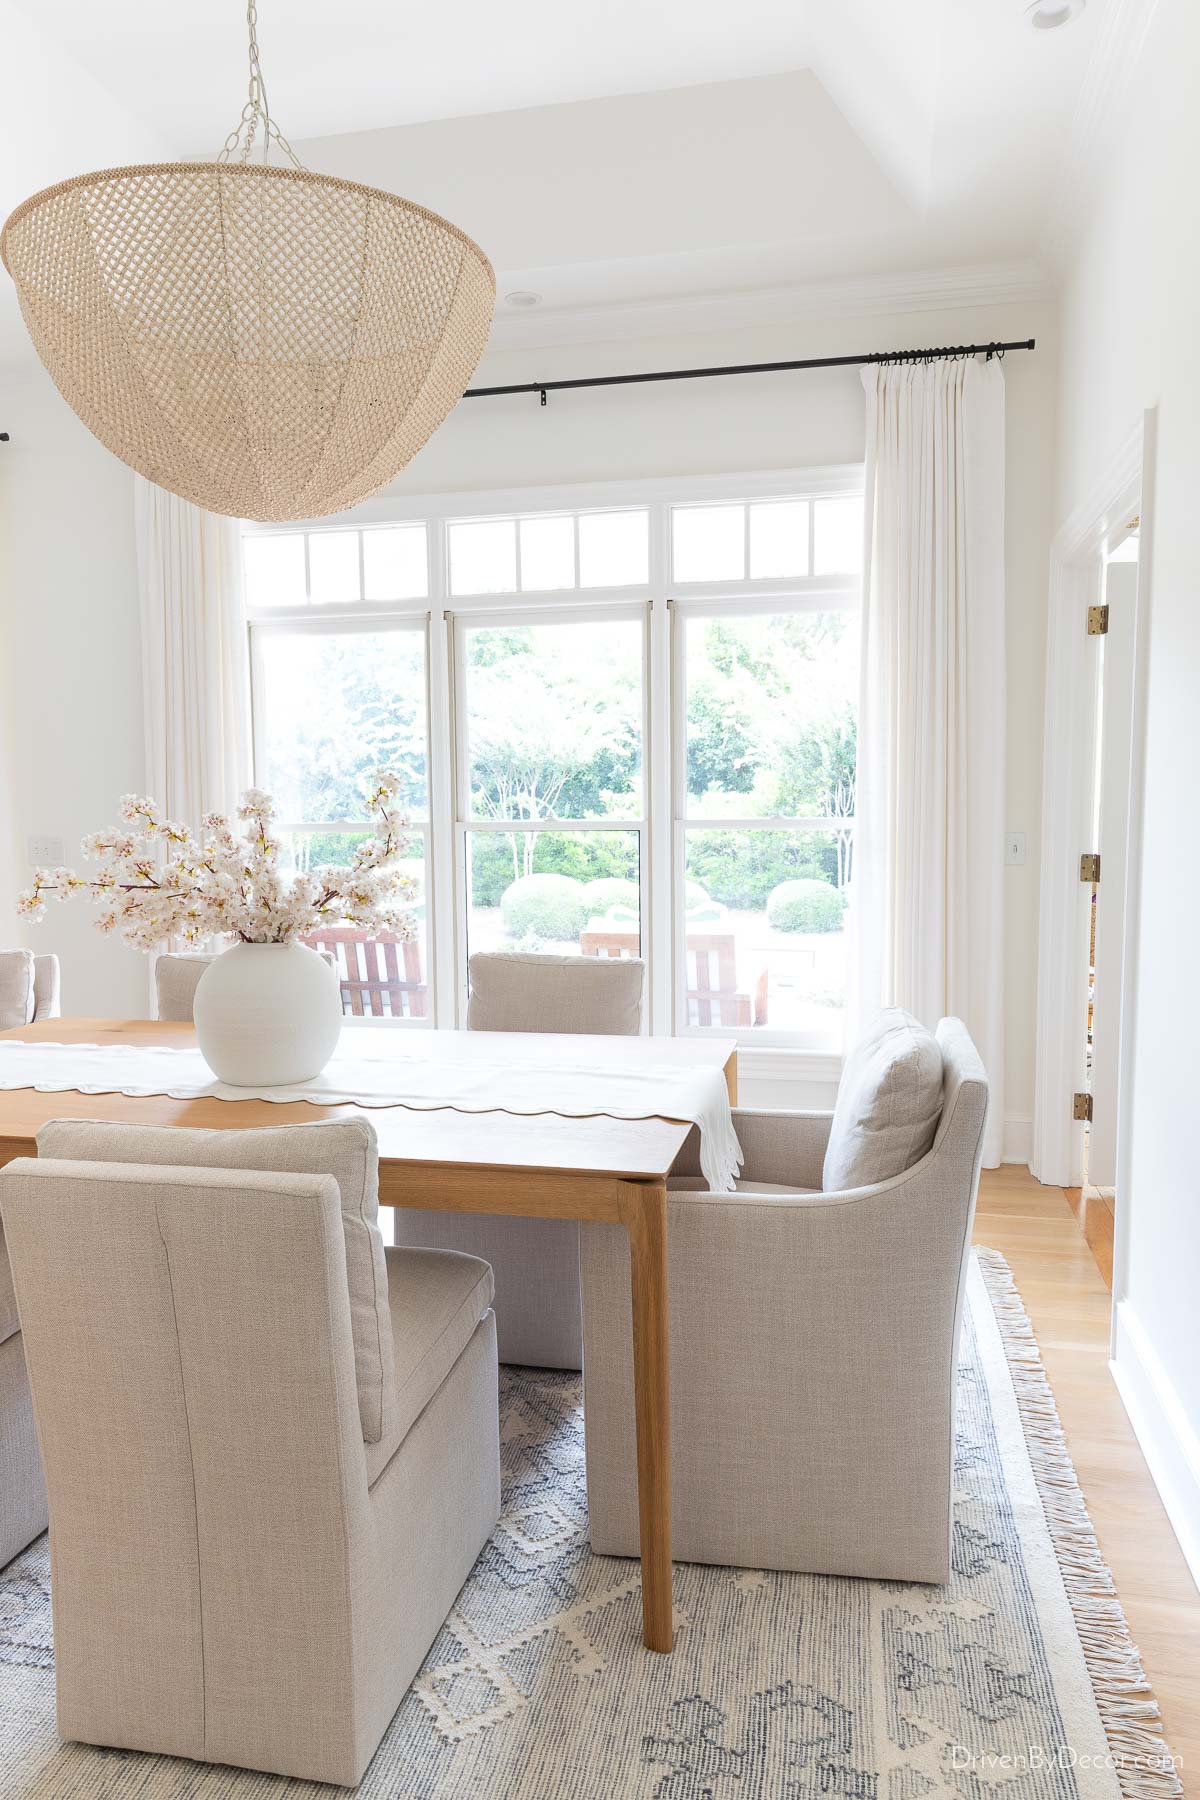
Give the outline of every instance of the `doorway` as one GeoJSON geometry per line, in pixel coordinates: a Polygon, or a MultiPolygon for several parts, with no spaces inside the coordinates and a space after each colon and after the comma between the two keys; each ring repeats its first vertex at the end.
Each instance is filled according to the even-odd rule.
{"type": "Polygon", "coordinates": [[[1129,1160],[1130,1049],[1136,996],[1135,957],[1139,887],[1149,559],[1155,415],[1150,409],[1126,442],[1098,491],[1068,519],[1052,545],[1047,661],[1041,856],[1033,1174],[1042,1182],[1084,1195],[1106,1210],[1117,1290],[1122,1280],[1124,1176],[1129,1160]]]}
{"type": "Polygon", "coordinates": [[[1086,969],[1086,1004],[1080,1024],[1083,1040],[1083,1087],[1074,1094],[1073,1115],[1080,1123],[1079,1186],[1070,1191],[1082,1228],[1110,1282],[1117,1196],[1117,1133],[1119,1109],[1132,756],[1137,603],[1139,518],[1136,514],[1104,545],[1099,576],[1099,600],[1087,610],[1088,678],[1095,697],[1090,780],[1090,836],[1079,861],[1085,908],[1079,953],[1086,969]]]}

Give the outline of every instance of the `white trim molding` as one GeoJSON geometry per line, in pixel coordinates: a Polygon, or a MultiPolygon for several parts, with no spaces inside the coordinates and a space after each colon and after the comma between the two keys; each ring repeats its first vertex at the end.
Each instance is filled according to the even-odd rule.
{"type": "Polygon", "coordinates": [[[1053,288],[1045,270],[1032,260],[788,284],[551,308],[530,313],[496,311],[489,348],[498,351],[742,329],[801,321],[931,312],[983,306],[1041,302],[1053,297],[1053,288]]]}
{"type": "Polygon", "coordinates": [[[1003,1164],[1029,1165],[1032,1152],[1032,1114],[1011,1114],[1005,1116],[1002,1140],[1001,1160],[1003,1164]]]}
{"type": "Polygon", "coordinates": [[[1147,1464],[1193,1577],[1200,1586],[1200,1442],[1183,1405],[1130,1303],[1124,1300],[1115,1308],[1113,1357],[1110,1368],[1147,1464]]]}
{"type": "MultiPolygon", "coordinates": [[[[1086,1062],[1086,945],[1089,892],[1079,880],[1078,857],[1090,847],[1091,781],[1097,696],[1095,661],[1087,655],[1086,608],[1098,599],[1105,545],[1122,528],[1143,497],[1145,448],[1152,441],[1153,413],[1146,414],[1131,431],[1101,481],[1058,531],[1051,546],[1046,679],[1040,875],[1035,1090],[1030,1166],[1038,1180],[1055,1185],[1078,1185],[1081,1174],[1081,1127],[1072,1119],[1070,1097],[1084,1086],[1086,1062]]],[[[1145,622],[1149,588],[1149,556],[1139,572],[1133,736],[1136,747],[1144,731],[1145,622]]],[[[1130,830],[1137,832],[1140,819],[1140,765],[1136,748],[1130,783],[1130,830]]],[[[1126,905],[1126,946],[1136,925],[1136,906],[1126,905]]],[[[1122,1135],[1128,1144],[1127,1119],[1118,1123],[1118,1159],[1120,1167],[1122,1135]]],[[[1121,1107],[1127,1108],[1129,1082],[1122,1082],[1121,1107]]],[[[1149,530],[1149,507],[1142,504],[1143,531],[1149,530]]],[[[1136,878],[1137,861],[1129,858],[1130,874],[1136,878]]]]}
{"type": "Polygon", "coordinates": [[[738,1052],[738,1083],[739,1105],[743,1107],[808,1111],[830,1111],[835,1105],[843,1058],[837,1054],[753,1045],[742,1042],[738,1052]]]}

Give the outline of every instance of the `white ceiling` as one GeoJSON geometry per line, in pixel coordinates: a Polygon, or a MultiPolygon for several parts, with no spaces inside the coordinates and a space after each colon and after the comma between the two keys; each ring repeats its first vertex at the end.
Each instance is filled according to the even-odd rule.
{"type": "MultiPolygon", "coordinates": [[[[1078,21],[1052,34],[1029,29],[1023,0],[553,0],[466,0],[424,8],[374,0],[263,0],[258,31],[274,116],[309,165],[396,190],[444,212],[477,237],[496,264],[500,293],[530,287],[544,296],[537,317],[692,295],[1038,258],[1107,16],[1130,0],[1092,0],[1078,21]]],[[[245,93],[245,22],[236,0],[21,0],[0,0],[0,214],[45,182],[121,160],[212,156],[237,118],[245,93]]],[[[0,297],[0,359],[13,352],[19,330],[8,293],[0,297]]]]}
{"type": "MultiPolygon", "coordinates": [[[[807,65],[804,0],[599,0],[423,0],[261,0],[257,35],[272,106],[288,135],[307,137],[763,74],[807,65]]],[[[57,0],[51,14],[62,46],[103,85],[189,156],[213,154],[240,112],[246,89],[246,23],[238,0],[57,0]]],[[[46,0],[15,0],[32,20],[48,19],[46,0]]]]}

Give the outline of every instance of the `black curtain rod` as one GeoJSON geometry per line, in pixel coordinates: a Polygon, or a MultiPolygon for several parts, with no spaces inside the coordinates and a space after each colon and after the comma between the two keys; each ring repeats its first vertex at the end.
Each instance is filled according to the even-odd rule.
{"type": "Polygon", "coordinates": [[[1035,338],[1019,341],[800,359],[752,364],[642,372],[630,374],[554,380],[468,388],[462,398],[480,398],[522,394],[539,394],[544,406],[548,392],[730,376],[772,373],[823,368],[858,366],[899,362],[924,362],[977,355],[1002,356],[1009,351],[1034,350],[1035,338]]]}
{"type": "MultiPolygon", "coordinates": [[[[537,393],[544,407],[549,392],[719,377],[796,371],[800,370],[953,359],[979,355],[1003,357],[1009,351],[1034,350],[1035,338],[1026,340],[790,360],[750,364],[646,372],[585,378],[576,378],[468,388],[463,399],[537,393]]],[[[10,434],[0,431],[0,442],[7,442],[10,434]]]]}

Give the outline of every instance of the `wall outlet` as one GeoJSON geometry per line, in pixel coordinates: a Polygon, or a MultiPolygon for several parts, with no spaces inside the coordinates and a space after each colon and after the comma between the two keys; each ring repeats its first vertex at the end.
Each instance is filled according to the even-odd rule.
{"type": "Polygon", "coordinates": [[[29,862],[36,867],[57,867],[65,864],[65,850],[64,841],[61,836],[30,836],[27,841],[27,852],[29,862]]]}
{"type": "Polygon", "coordinates": [[[1026,864],[1026,833],[1022,831],[1011,831],[1006,834],[1005,845],[1005,864],[1019,866],[1026,864]]]}

